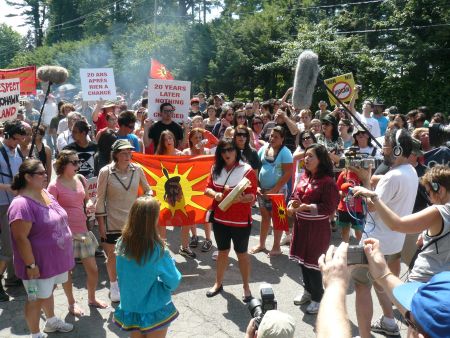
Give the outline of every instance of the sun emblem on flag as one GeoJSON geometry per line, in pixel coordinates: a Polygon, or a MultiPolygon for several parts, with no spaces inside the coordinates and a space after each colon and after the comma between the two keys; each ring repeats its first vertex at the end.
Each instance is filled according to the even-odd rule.
{"type": "Polygon", "coordinates": [[[286,222],[286,210],[285,206],[283,202],[278,202],[274,203],[276,204],[277,211],[280,222],[286,222]]]}
{"type": "Polygon", "coordinates": [[[191,181],[188,177],[194,166],[189,167],[184,173],[178,173],[178,165],[176,165],[173,172],[171,173],[161,164],[161,176],[159,176],[148,169],[141,165],[141,167],[151,178],[155,180],[156,184],[151,186],[156,198],[161,202],[161,206],[160,210],[168,209],[173,216],[178,209],[184,214],[187,215],[185,207],[190,206],[206,212],[205,208],[193,201],[193,197],[204,195],[204,191],[198,191],[194,190],[194,186],[208,177],[209,173],[193,179],[191,181]]]}
{"type": "Polygon", "coordinates": [[[163,78],[167,78],[167,71],[165,67],[163,66],[162,66],[157,70],[159,71],[157,71],[159,75],[163,78]]]}

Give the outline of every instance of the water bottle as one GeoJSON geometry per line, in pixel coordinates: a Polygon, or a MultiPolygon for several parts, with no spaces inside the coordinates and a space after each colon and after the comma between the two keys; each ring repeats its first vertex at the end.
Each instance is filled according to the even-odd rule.
{"type": "Polygon", "coordinates": [[[196,145],[196,149],[201,149],[202,145],[205,146],[208,142],[208,140],[206,139],[204,139],[197,144],[196,145]]]}
{"type": "Polygon", "coordinates": [[[28,301],[32,302],[37,300],[38,288],[38,284],[36,279],[33,279],[28,281],[27,286],[28,301]]]}

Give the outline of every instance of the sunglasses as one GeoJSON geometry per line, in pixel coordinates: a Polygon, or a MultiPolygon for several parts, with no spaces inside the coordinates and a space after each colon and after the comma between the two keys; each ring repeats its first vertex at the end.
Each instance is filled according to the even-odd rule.
{"type": "Polygon", "coordinates": [[[228,152],[232,152],[236,150],[234,149],[236,148],[229,147],[221,149],[221,153],[223,154],[228,152]]]}
{"type": "Polygon", "coordinates": [[[74,161],[70,161],[68,162],[75,166],[80,165],[81,161],[82,160],[72,160],[74,161]]]}
{"type": "Polygon", "coordinates": [[[303,141],[312,139],[312,137],[310,136],[305,136],[307,137],[302,137],[301,140],[303,141]]]}
{"type": "Polygon", "coordinates": [[[238,137],[248,137],[247,133],[243,132],[245,133],[235,133],[235,136],[238,137]]]}
{"type": "Polygon", "coordinates": [[[176,110],[171,109],[169,110],[163,110],[164,113],[172,113],[176,110]]]}
{"type": "Polygon", "coordinates": [[[38,171],[36,172],[30,173],[30,175],[35,175],[42,176],[46,175],[46,171],[38,171]]]}

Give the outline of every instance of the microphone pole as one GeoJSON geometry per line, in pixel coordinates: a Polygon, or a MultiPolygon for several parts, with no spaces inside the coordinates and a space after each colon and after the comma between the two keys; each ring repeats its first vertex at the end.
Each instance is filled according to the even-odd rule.
{"type": "Polygon", "coordinates": [[[40,114],[37,125],[32,132],[33,133],[31,145],[28,157],[31,158],[33,154],[33,150],[35,145],[36,138],[39,126],[40,126],[42,118],[44,108],[47,101],[48,95],[49,97],[50,90],[52,83],[53,82],[49,81],[46,93],[40,112],[40,114]]]}
{"type": "Polygon", "coordinates": [[[343,103],[325,83],[323,79],[319,77],[317,79],[324,87],[329,94],[344,108],[349,115],[353,117],[353,118],[360,126],[364,131],[368,133],[369,136],[381,150],[382,146],[379,142],[372,134],[362,122],[348,109],[347,105],[343,103]]]}

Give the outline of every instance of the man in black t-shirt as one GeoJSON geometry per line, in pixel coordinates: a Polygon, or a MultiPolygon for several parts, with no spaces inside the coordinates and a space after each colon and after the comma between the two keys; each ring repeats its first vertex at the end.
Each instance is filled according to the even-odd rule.
{"type": "Polygon", "coordinates": [[[181,126],[177,123],[172,120],[172,115],[175,110],[173,106],[169,103],[164,103],[160,105],[161,120],[152,125],[151,127],[145,124],[144,129],[144,144],[146,148],[152,143],[154,143],[155,152],[158,146],[159,140],[161,133],[165,130],[171,131],[174,135],[177,143],[176,146],[179,147],[179,142],[183,140],[183,130],[181,126]]]}

